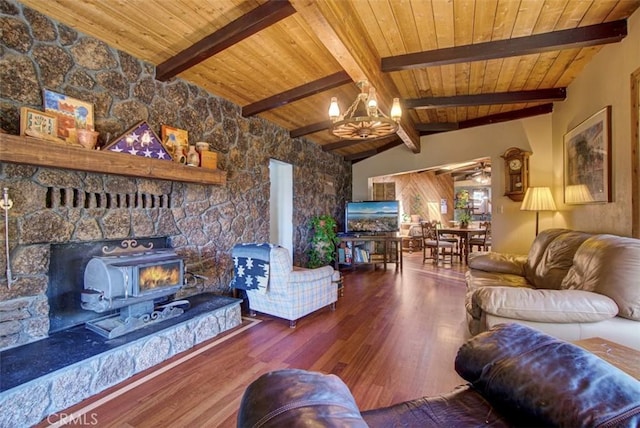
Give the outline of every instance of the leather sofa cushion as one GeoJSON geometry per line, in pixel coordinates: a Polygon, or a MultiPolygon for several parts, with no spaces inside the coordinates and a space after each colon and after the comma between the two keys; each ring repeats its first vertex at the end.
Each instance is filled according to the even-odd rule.
{"type": "Polygon", "coordinates": [[[474,319],[480,319],[482,311],[479,306],[472,304],[472,297],[476,289],[484,287],[493,287],[498,286],[519,288],[520,287],[529,288],[531,287],[523,276],[501,273],[488,272],[477,270],[468,270],[465,274],[467,286],[467,292],[465,296],[465,307],[467,311],[474,319]]]}
{"type": "Polygon", "coordinates": [[[492,252],[487,253],[473,253],[469,256],[468,265],[469,268],[483,271],[509,274],[514,275],[524,276],[524,266],[527,260],[525,256],[492,252]]]}
{"type": "Polygon", "coordinates": [[[526,271],[527,280],[536,288],[553,289],[560,289],[562,281],[573,264],[574,255],[582,243],[593,235],[575,231],[568,231],[557,236],[553,241],[549,242],[533,271],[526,271]]]}
{"type": "Polygon", "coordinates": [[[605,295],[614,300],[619,308],[619,316],[633,320],[640,321],[640,240],[631,238],[603,234],[594,236],[585,241],[575,254],[574,263],[562,283],[562,289],[579,289],[591,291],[605,295]]]}
{"type": "Polygon", "coordinates": [[[237,427],[309,427],[310,421],[314,422],[313,426],[332,427],[350,427],[363,428],[367,427],[347,386],[336,376],[295,369],[285,369],[264,374],[256,380],[246,389],[241,401],[237,423],[237,427]]]}
{"type": "Polygon", "coordinates": [[[502,324],[469,340],[459,350],[455,363],[456,371],[469,382],[503,414],[517,416],[531,426],[602,427],[608,426],[625,427],[640,427],[640,382],[594,355],[575,345],[556,339],[521,324],[502,324]]]}
{"type": "Polygon", "coordinates": [[[472,297],[472,306],[477,307],[488,313],[502,317],[529,321],[542,322],[570,323],[579,322],[596,322],[615,317],[619,311],[615,302],[606,296],[591,292],[576,290],[550,290],[504,287],[484,287],[477,290],[472,297]]]}
{"type": "MultiPolygon", "coordinates": [[[[533,242],[530,248],[527,256],[527,260],[524,266],[524,275],[529,278],[533,278],[537,266],[540,262],[547,248],[547,246],[559,236],[570,231],[569,229],[547,229],[540,232],[533,242]]],[[[535,284],[532,280],[531,284],[535,284]]]]}

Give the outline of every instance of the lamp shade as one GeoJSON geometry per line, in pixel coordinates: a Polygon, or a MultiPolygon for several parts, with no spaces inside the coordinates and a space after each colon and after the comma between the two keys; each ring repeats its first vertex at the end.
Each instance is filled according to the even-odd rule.
{"type": "Polygon", "coordinates": [[[576,204],[593,202],[594,200],[592,195],[587,185],[583,184],[578,184],[576,185],[570,185],[565,188],[565,203],[570,204],[576,204]]]}
{"type": "Polygon", "coordinates": [[[548,187],[529,187],[527,190],[520,208],[521,210],[532,211],[555,211],[556,207],[550,190],[548,187]]]}

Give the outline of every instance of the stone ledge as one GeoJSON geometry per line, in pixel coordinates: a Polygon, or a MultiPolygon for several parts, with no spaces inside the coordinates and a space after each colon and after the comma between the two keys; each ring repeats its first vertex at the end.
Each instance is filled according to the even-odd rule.
{"type": "Polygon", "coordinates": [[[133,375],[143,371],[220,334],[241,324],[240,299],[225,298],[230,302],[205,314],[198,315],[147,336],[122,344],[112,349],[82,360],[7,390],[0,394],[0,426],[22,427],[36,424],[51,414],[58,412],[125,380],[133,375]]]}

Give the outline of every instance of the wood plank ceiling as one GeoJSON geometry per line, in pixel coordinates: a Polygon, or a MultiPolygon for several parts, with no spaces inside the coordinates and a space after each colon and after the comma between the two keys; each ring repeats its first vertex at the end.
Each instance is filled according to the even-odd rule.
{"type": "Polygon", "coordinates": [[[245,0],[124,0],[21,0],[25,5],[132,55],[156,65],[157,78],[164,80],[176,75],[238,105],[246,116],[256,114],[289,130],[293,138],[303,136],[349,160],[357,161],[403,143],[414,152],[420,152],[419,136],[545,113],[552,110],[552,102],[565,99],[567,87],[603,44],[619,42],[627,35],[626,20],[640,5],[640,0],[245,0]],[[376,88],[382,110],[388,112],[393,97],[401,97],[403,116],[398,135],[373,141],[341,141],[327,132],[329,98],[337,96],[342,110],[349,106],[359,91],[354,82],[366,79],[376,88]]]}

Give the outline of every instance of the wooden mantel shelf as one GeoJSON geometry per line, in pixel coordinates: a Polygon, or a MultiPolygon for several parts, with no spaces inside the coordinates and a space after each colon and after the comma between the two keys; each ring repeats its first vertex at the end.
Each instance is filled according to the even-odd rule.
{"type": "Polygon", "coordinates": [[[88,150],[83,148],[29,137],[16,136],[7,134],[0,134],[0,161],[4,162],[25,164],[48,167],[144,178],[217,185],[226,184],[226,172],[220,170],[186,166],[175,162],[154,159],[107,151],[88,150]]]}

